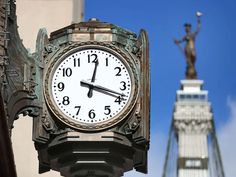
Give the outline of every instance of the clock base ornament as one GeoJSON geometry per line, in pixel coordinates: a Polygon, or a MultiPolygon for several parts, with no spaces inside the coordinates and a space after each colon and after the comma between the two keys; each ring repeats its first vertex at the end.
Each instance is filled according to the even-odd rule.
{"type": "MultiPolygon", "coordinates": [[[[114,132],[105,132],[97,133],[92,135],[88,135],[84,133],[74,132],[65,132],[54,139],[49,145],[47,149],[47,153],[50,163],[50,167],[54,170],[59,171],[62,176],[69,177],[74,176],[78,177],[91,176],[100,176],[102,177],[107,176],[118,177],[123,176],[125,171],[129,171],[133,169],[134,163],[133,159],[134,151],[131,143],[126,137],[114,132]]],[[[45,152],[46,151],[42,150],[38,152],[40,156],[45,156],[45,152]]]]}
{"type": "Polygon", "coordinates": [[[148,40],[146,32],[142,29],[139,36],[125,29],[121,28],[109,23],[100,22],[96,20],[73,24],[52,33],[49,39],[44,29],[41,29],[38,34],[36,55],[43,64],[41,70],[43,73],[39,80],[41,104],[39,115],[34,117],[33,138],[39,159],[39,172],[42,173],[49,171],[50,169],[59,171],[62,176],[69,177],[118,177],[123,176],[124,172],[132,170],[134,167],[138,172],[147,173],[147,153],[149,148],[150,134],[150,96],[149,51],[148,40]]]}

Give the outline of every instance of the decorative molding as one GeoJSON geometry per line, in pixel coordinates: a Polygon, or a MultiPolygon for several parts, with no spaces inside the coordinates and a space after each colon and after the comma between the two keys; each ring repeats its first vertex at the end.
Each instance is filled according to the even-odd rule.
{"type": "Polygon", "coordinates": [[[212,121],[210,120],[203,120],[188,120],[184,119],[186,120],[174,120],[174,129],[175,129],[177,133],[184,133],[189,134],[187,133],[204,134],[208,134],[212,129],[212,121]]]}

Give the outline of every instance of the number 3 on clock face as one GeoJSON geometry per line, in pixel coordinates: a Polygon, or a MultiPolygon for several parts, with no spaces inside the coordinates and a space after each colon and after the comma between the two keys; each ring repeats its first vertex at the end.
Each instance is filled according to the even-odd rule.
{"type": "Polygon", "coordinates": [[[60,116],[64,116],[71,121],[77,124],[90,125],[108,122],[121,116],[123,112],[128,112],[126,110],[134,99],[134,95],[133,91],[135,90],[133,85],[134,81],[134,75],[132,70],[128,63],[119,55],[109,50],[105,50],[102,48],[90,47],[70,52],[61,59],[60,59],[51,67],[53,68],[48,83],[53,105],[56,110],[59,110],[60,116]]]}

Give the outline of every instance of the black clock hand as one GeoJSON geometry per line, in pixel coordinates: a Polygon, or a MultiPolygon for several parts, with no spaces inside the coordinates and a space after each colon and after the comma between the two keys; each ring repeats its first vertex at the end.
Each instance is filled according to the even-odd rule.
{"type": "Polygon", "coordinates": [[[93,89],[95,90],[95,89],[99,91],[99,90],[108,92],[119,95],[123,97],[127,96],[122,93],[117,92],[108,88],[98,85],[95,85],[92,83],[84,81],[82,81],[79,83],[86,85],[87,85],[93,89]]]}
{"type": "Polygon", "coordinates": [[[107,88],[99,85],[94,85],[94,89],[102,90],[112,93],[119,95],[123,97],[125,96],[127,96],[122,93],[117,92],[113,90],[107,88]]]}
{"type": "MultiPolygon", "coordinates": [[[[92,77],[91,81],[92,83],[95,82],[96,73],[98,64],[99,64],[98,59],[95,61],[95,65],[92,77]]],[[[89,98],[91,98],[93,94],[92,91],[93,93],[93,86],[90,85],[89,88],[88,94],[87,94],[89,98]]]]}

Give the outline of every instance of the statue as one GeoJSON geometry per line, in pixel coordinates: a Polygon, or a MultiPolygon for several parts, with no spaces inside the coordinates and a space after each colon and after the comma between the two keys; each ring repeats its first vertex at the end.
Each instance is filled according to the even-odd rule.
{"type": "Polygon", "coordinates": [[[186,79],[197,79],[197,73],[195,67],[196,56],[195,45],[195,41],[196,37],[200,30],[201,23],[200,18],[202,15],[201,11],[196,13],[197,19],[197,28],[195,32],[191,32],[191,24],[187,23],[184,25],[186,33],[186,35],[180,40],[178,40],[174,39],[175,44],[176,44],[180,47],[184,54],[186,58],[187,65],[186,72],[186,79]],[[184,50],[184,52],[180,44],[180,43],[185,42],[186,44],[184,50]]]}

